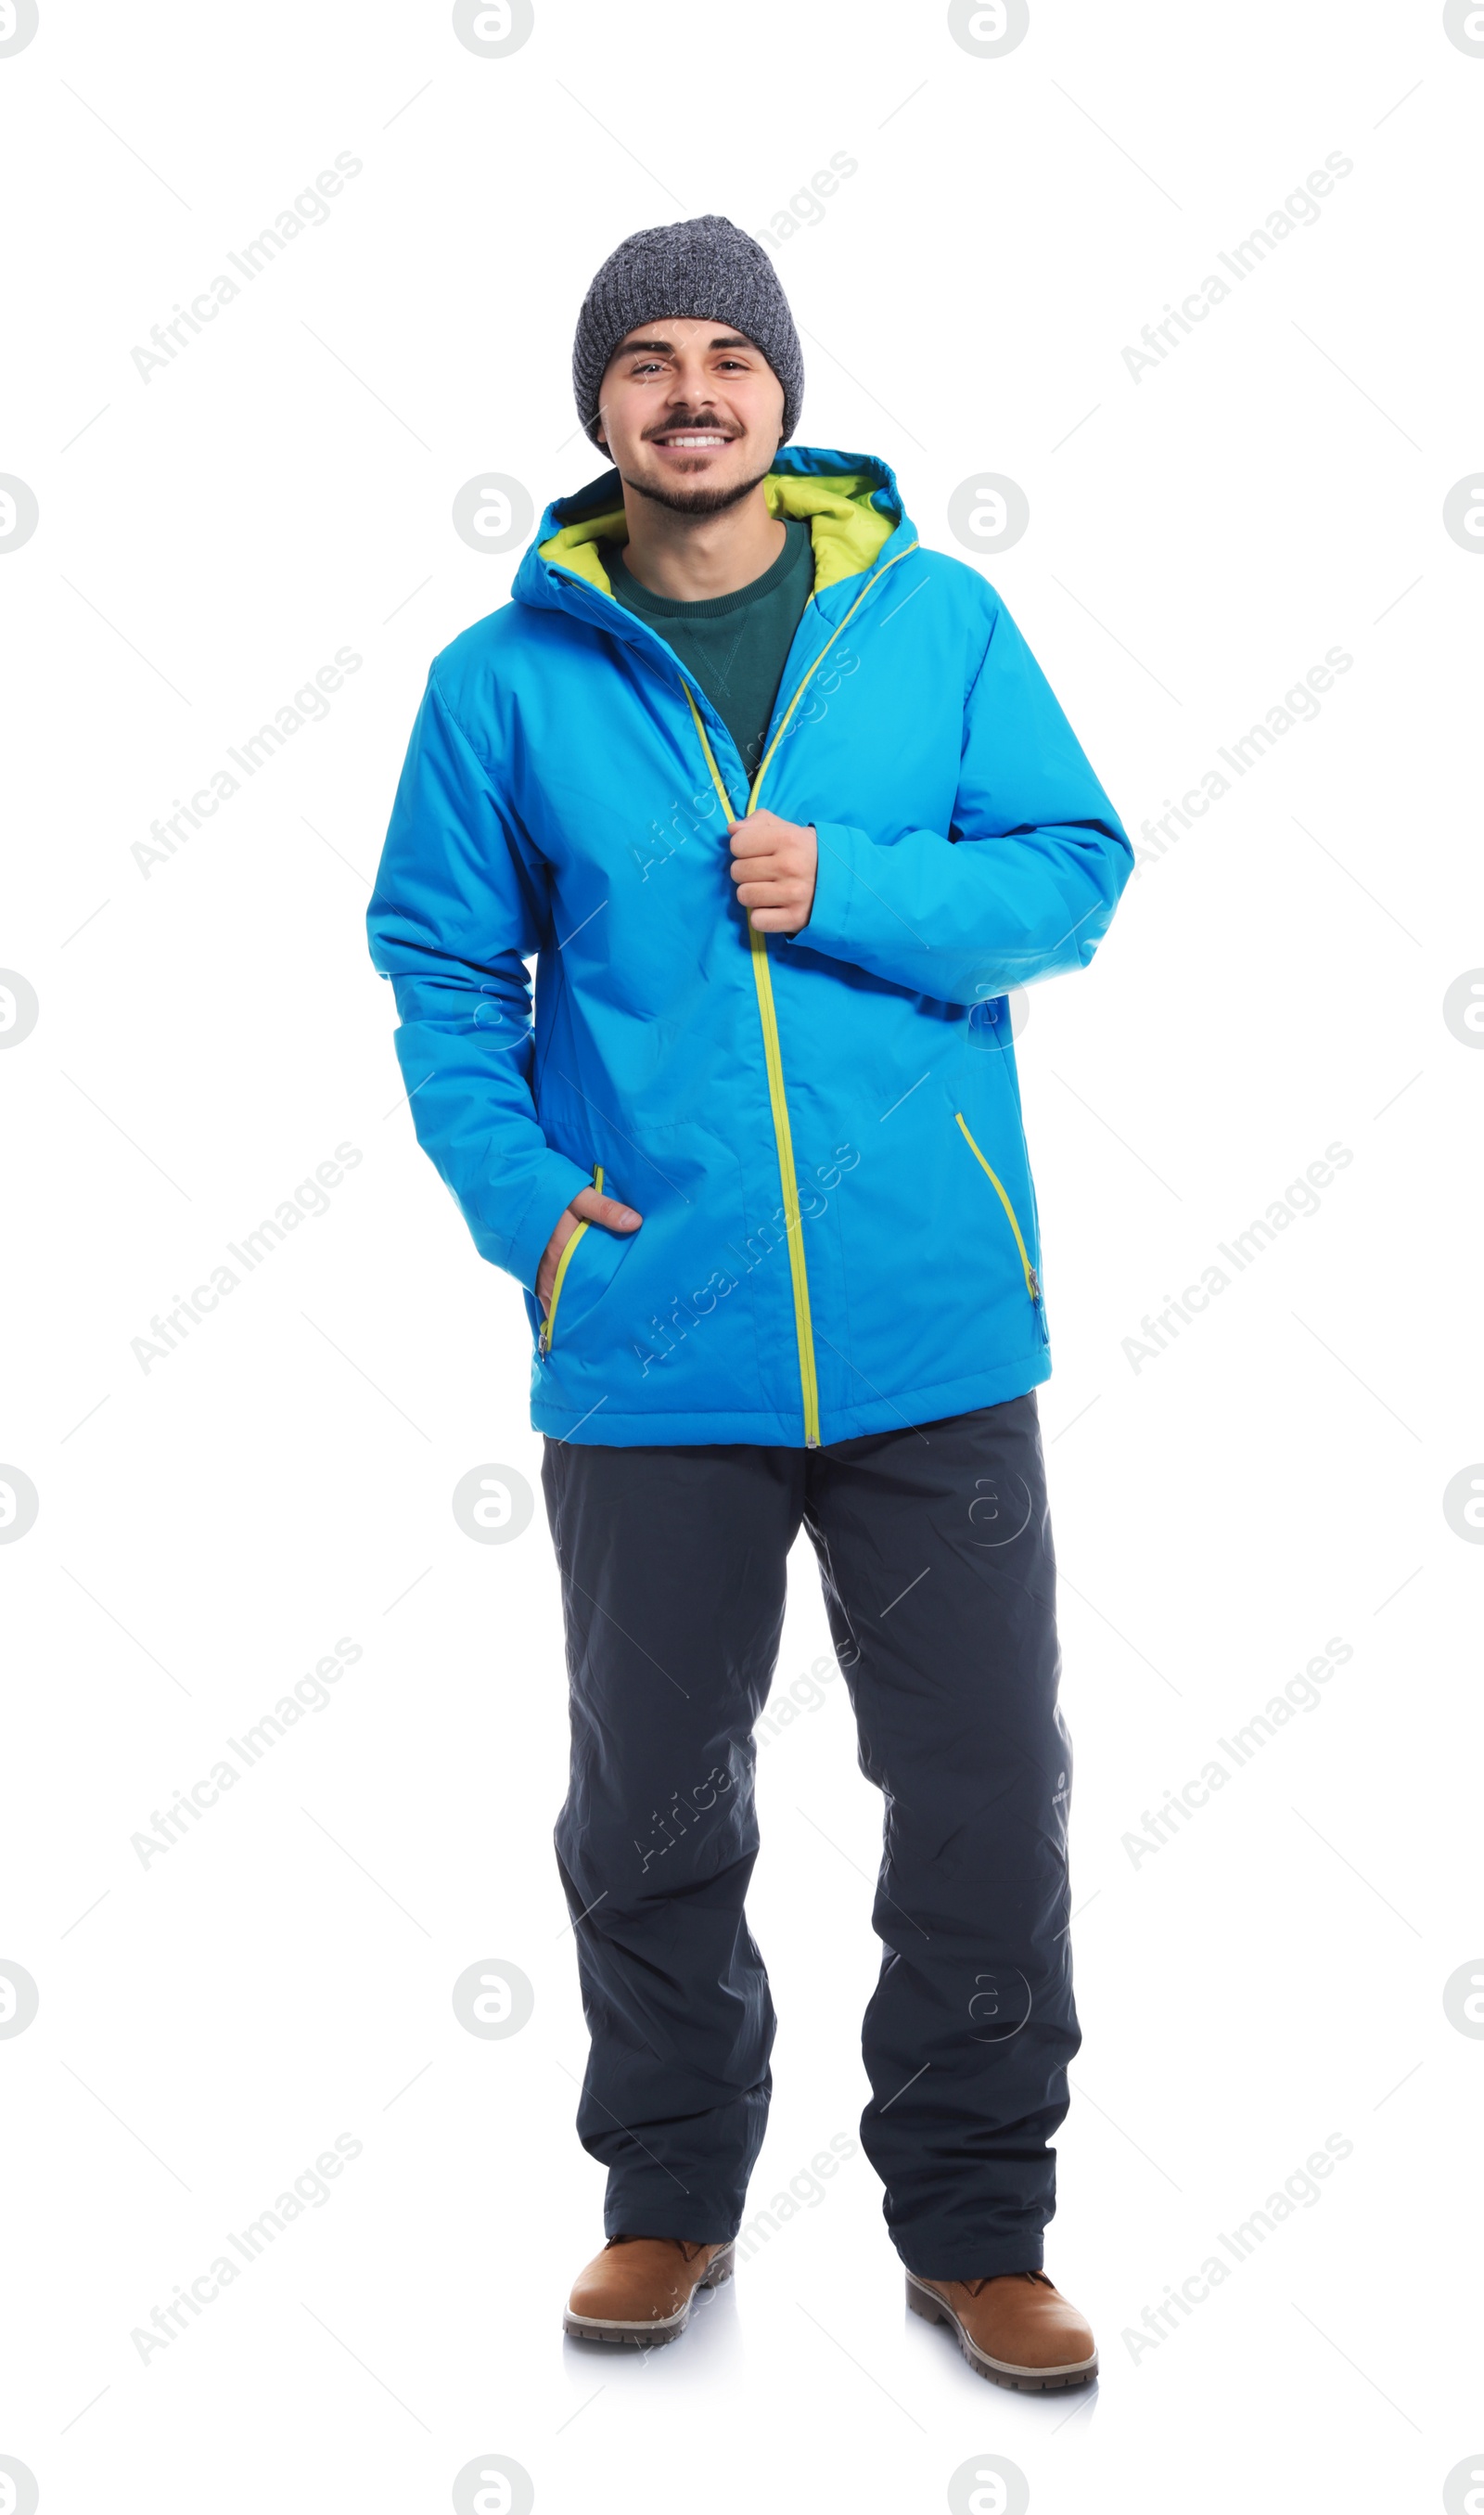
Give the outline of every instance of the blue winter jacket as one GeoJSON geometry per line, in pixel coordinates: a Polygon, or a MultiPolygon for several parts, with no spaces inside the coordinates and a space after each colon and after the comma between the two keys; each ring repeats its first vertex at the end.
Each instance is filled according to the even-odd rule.
{"type": "Polygon", "coordinates": [[[548,510],[505,607],[464,633],[435,659],[408,751],[368,920],[374,963],[395,987],[398,1053],[418,1136],[459,1202],[478,1250],[526,1288],[535,1427],[557,1438],[610,1445],[737,1442],[810,1446],[944,1417],[1024,1393],[1051,1371],[1038,1226],[1010,1032],[1008,990],[1089,962],[1133,866],[1126,835],[1023,639],[995,592],[969,565],[921,548],[887,467],[867,457],[786,446],[765,488],[774,514],[810,519],[816,578],[790,653],[750,803],[818,830],[818,884],[808,924],[795,936],[754,932],[729,878],[728,819],[750,808],[743,761],[718,713],[659,633],[612,598],[602,546],[627,537],[616,473],[548,510]],[[540,1259],[564,1207],[595,1180],[644,1216],[628,1238],[589,1224],[568,1240],[547,1321],[532,1294],[540,1259]]]}

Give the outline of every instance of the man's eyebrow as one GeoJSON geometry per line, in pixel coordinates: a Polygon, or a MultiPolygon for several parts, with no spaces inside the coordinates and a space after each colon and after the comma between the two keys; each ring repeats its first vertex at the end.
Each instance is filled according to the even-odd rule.
{"type": "MultiPolygon", "coordinates": [[[[675,346],[672,342],[658,338],[625,339],[616,354],[655,353],[667,355],[673,354],[675,346]]],[[[752,350],[756,346],[745,336],[733,333],[714,338],[708,345],[710,350],[740,349],[752,350]]]]}

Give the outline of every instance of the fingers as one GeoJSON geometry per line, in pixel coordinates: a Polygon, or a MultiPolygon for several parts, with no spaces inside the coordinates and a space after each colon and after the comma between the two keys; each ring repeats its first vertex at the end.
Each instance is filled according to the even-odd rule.
{"type": "Polygon", "coordinates": [[[737,858],[727,868],[743,905],[780,905],[806,899],[812,893],[814,868],[788,854],[737,858]]]}
{"type": "Polygon", "coordinates": [[[770,910],[801,911],[806,903],[807,887],[796,879],[786,881],[766,882],[755,880],[739,885],[737,896],[747,910],[770,910]]]}
{"type": "Polygon", "coordinates": [[[793,823],[764,808],[727,824],[732,853],[771,852],[796,847],[812,848],[814,837],[813,825],[793,823]]]}
{"type": "Polygon", "coordinates": [[[741,858],[728,867],[740,903],[750,911],[761,909],[788,910],[801,916],[808,912],[814,886],[814,867],[801,863],[790,854],[741,858]]]}
{"type": "Polygon", "coordinates": [[[744,906],[782,904],[785,900],[804,895],[809,886],[798,870],[767,859],[731,867],[731,877],[737,896],[744,906]]]}
{"type": "Polygon", "coordinates": [[[764,810],[729,825],[730,860],[728,870],[744,905],[776,906],[810,899],[817,867],[817,842],[813,826],[791,824],[764,810]]]}
{"type": "Polygon", "coordinates": [[[539,1264],[534,1293],[543,1313],[548,1312],[560,1255],[581,1222],[591,1222],[617,1234],[630,1234],[640,1226],[643,1217],[631,1208],[592,1187],[580,1190],[560,1216],[539,1264]]]}
{"type": "Polygon", "coordinates": [[[583,1189],[572,1201],[569,1211],[582,1219],[594,1222],[610,1231],[623,1234],[631,1233],[641,1225],[642,1216],[635,1210],[596,1189],[583,1189]]]}

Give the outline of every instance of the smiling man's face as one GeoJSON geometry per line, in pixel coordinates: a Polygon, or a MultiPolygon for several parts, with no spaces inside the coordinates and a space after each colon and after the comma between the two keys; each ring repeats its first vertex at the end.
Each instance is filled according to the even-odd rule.
{"type": "Polygon", "coordinates": [[[707,320],[659,318],[627,334],[606,368],[600,392],[599,435],[626,485],[677,513],[716,514],[739,502],[767,474],[783,431],[784,388],[755,345],[727,325],[707,320]]]}

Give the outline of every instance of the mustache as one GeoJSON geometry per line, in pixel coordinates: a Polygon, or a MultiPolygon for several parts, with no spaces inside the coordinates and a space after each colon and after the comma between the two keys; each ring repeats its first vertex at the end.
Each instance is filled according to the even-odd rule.
{"type": "Polygon", "coordinates": [[[652,441],[661,436],[677,432],[704,430],[721,433],[732,442],[746,432],[730,425],[714,412],[704,411],[698,414],[673,414],[643,431],[641,441],[652,441]]]}

